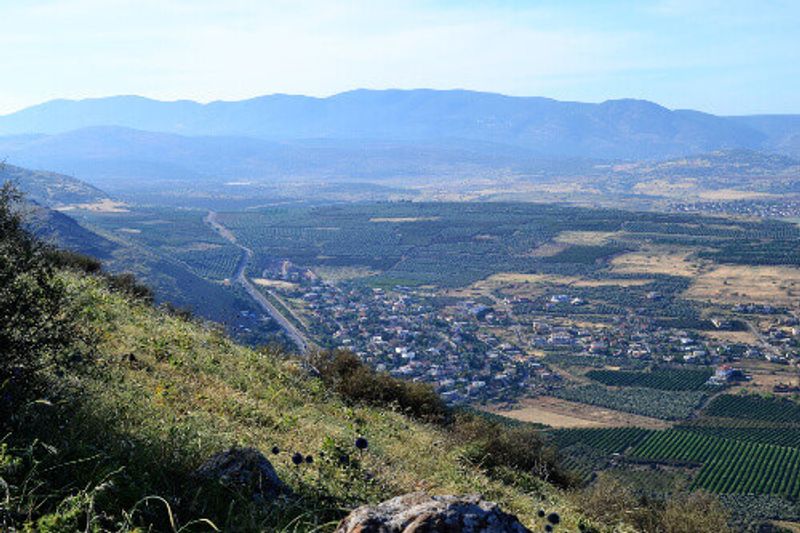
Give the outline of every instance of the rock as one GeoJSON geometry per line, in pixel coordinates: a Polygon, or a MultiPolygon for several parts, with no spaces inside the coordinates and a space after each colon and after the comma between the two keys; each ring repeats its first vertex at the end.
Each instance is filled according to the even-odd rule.
{"type": "Polygon", "coordinates": [[[255,448],[238,448],[234,447],[214,455],[196,470],[195,475],[201,479],[214,480],[228,488],[240,492],[249,493],[254,500],[268,501],[288,492],[288,487],[281,481],[269,460],[255,448]]]}
{"type": "Polygon", "coordinates": [[[389,500],[375,506],[362,506],[350,513],[337,527],[336,533],[498,533],[505,532],[516,533],[531,532],[514,516],[503,512],[495,503],[484,500],[479,495],[457,496],[432,496],[420,492],[407,494],[389,500]]]}

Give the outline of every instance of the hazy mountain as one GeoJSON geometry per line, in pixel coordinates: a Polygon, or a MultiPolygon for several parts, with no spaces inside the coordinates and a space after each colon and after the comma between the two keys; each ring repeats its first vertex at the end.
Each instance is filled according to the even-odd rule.
{"type": "Polygon", "coordinates": [[[800,115],[755,115],[751,116],[731,117],[734,122],[757,130],[767,136],[764,144],[773,150],[798,157],[800,157],[800,115]]]}
{"type": "Polygon", "coordinates": [[[271,95],[238,102],[216,102],[204,104],[189,101],[163,102],[132,96],[126,96],[76,101],[57,100],[0,117],[0,134],[11,135],[40,133],[57,134],[88,127],[115,126],[183,135],[248,137],[271,140],[323,139],[344,140],[439,142],[446,139],[475,141],[516,146],[540,156],[574,156],[607,159],[662,158],[728,148],[777,149],[787,146],[785,139],[798,131],[794,120],[784,123],[777,119],[757,120],[750,117],[732,119],[689,110],[670,110],[650,102],[638,100],[616,100],[595,104],[564,102],[538,97],[515,97],[467,91],[403,90],[358,90],[324,98],[282,95],[271,95]]]}
{"type": "Polygon", "coordinates": [[[591,161],[544,158],[520,147],[477,141],[398,141],[329,139],[278,141],[241,137],[186,136],[168,133],[149,132],[114,126],[102,126],[81,129],[60,134],[30,136],[25,143],[17,136],[0,138],[0,151],[10,162],[28,167],[45,168],[76,175],[111,191],[134,188],[139,191],[154,187],[163,188],[169,183],[219,184],[229,180],[280,180],[286,178],[317,178],[347,180],[377,180],[395,177],[413,177],[484,173],[504,169],[516,172],[534,174],[569,168],[575,171],[589,171],[591,161]]]}

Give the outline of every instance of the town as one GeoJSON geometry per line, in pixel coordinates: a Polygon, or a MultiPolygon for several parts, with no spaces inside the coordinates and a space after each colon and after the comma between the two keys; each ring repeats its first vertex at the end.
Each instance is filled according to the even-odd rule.
{"type": "MultiPolygon", "coordinates": [[[[376,369],[406,379],[431,383],[448,403],[513,403],[521,397],[552,393],[567,384],[555,363],[577,357],[584,366],[641,368],[648,365],[703,366],[715,365],[718,369],[710,384],[718,384],[743,379],[742,372],[728,370],[741,360],[766,360],[783,364],[795,364],[800,346],[800,322],[784,309],[752,304],[732,306],[727,316],[708,319],[711,334],[669,325],[634,308],[604,316],[586,312],[593,303],[572,294],[557,293],[534,299],[519,297],[478,301],[443,295],[431,288],[401,286],[375,287],[353,281],[326,282],[311,271],[280,260],[280,268],[266,269],[261,275],[276,282],[269,291],[301,318],[305,331],[321,347],[349,349],[376,369]],[[722,341],[714,332],[741,331],[753,326],[757,343],[722,341]]],[[[779,384],[774,392],[792,392],[792,386],[779,384]]],[[[647,298],[657,302],[662,296],[657,293],[648,293],[647,298]]]]}

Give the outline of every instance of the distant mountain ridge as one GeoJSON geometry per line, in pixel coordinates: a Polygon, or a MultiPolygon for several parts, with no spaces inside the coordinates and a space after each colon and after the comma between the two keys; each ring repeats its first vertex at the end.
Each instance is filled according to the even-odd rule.
{"type": "Polygon", "coordinates": [[[122,96],[75,101],[56,100],[0,117],[0,135],[59,134],[82,128],[112,126],[183,135],[245,137],[275,141],[310,139],[425,142],[470,141],[512,146],[542,157],[580,157],[606,159],[642,159],[675,157],[695,153],[738,148],[800,154],[800,116],[722,117],[690,110],[671,110],[644,100],[612,100],[597,104],[559,101],[540,97],[515,97],[473,91],[420,89],[416,90],[355,90],[325,98],[285,95],[270,95],[237,102],[215,102],[204,104],[188,101],[163,102],[136,96],[122,96]]]}

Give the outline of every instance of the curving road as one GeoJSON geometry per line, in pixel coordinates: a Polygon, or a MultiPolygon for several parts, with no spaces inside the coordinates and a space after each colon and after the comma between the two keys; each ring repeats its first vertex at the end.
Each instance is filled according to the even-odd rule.
{"type": "Polygon", "coordinates": [[[300,330],[277,309],[258,289],[246,276],[246,269],[253,256],[253,250],[239,243],[234,234],[219,222],[217,213],[210,210],[204,219],[207,224],[222,237],[239,248],[242,252],[233,277],[236,283],[242,286],[248,295],[273,319],[280,325],[302,353],[306,353],[309,349],[309,342],[300,330]]]}

